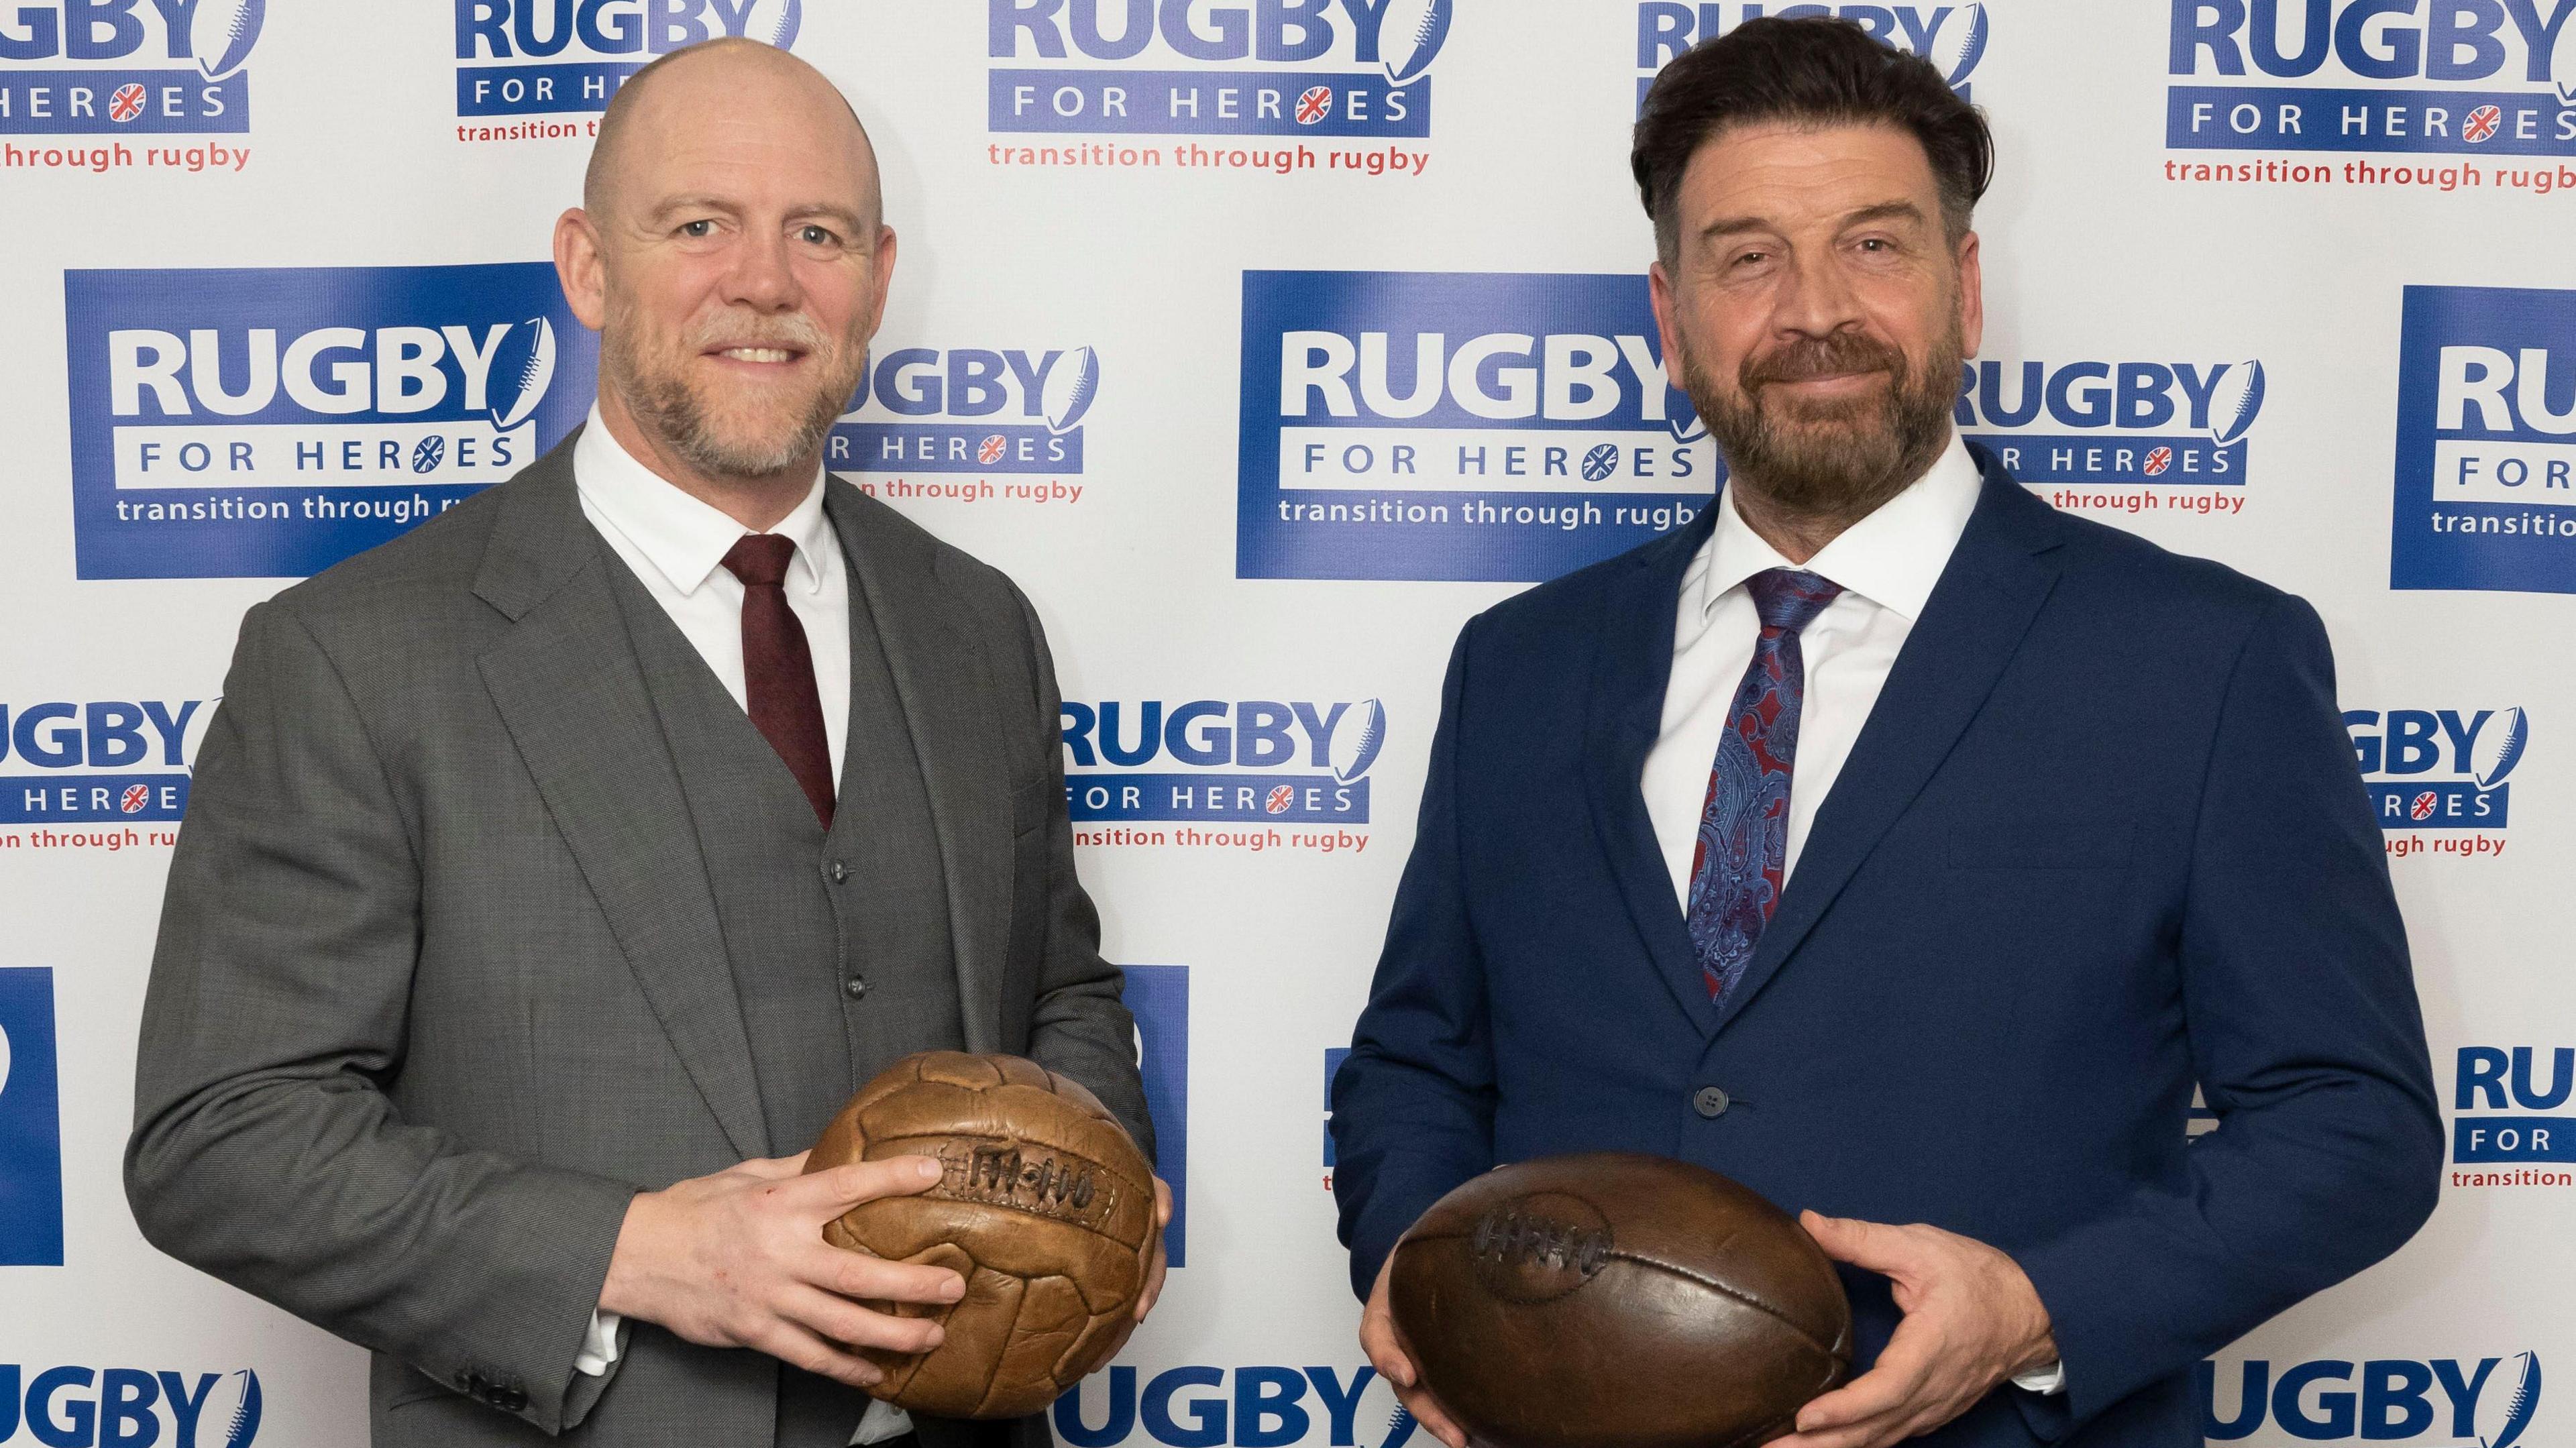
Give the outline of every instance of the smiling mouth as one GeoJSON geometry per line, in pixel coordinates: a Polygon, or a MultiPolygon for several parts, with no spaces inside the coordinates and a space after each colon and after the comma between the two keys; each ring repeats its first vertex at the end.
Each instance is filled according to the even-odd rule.
{"type": "Polygon", "coordinates": [[[801,354],[791,350],[780,348],[752,346],[740,346],[715,350],[712,355],[735,361],[764,364],[784,364],[796,360],[801,354]]]}

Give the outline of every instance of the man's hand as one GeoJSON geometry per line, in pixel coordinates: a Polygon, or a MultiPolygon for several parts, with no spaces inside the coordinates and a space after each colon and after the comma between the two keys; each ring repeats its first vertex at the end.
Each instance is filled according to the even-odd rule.
{"type": "Polygon", "coordinates": [[[1154,1179],[1156,1200],[1154,1232],[1144,1286],[1134,1311],[1134,1320],[1141,1325],[1157,1302],[1165,1280],[1167,1263],[1164,1234],[1171,1217],[1173,1205],[1170,1187],[1157,1175],[1154,1179]]]}
{"type": "Polygon", "coordinates": [[[1972,1239],[1925,1225],[1890,1225],[1823,1216],[1809,1210],[1800,1221],[1831,1258],[1889,1276],[1903,1319],[1873,1367],[1857,1379],[1808,1403],[1795,1418],[1796,1434],[1775,1440],[1771,1448],[1881,1448],[1947,1424],[2008,1378],[2044,1367],[2058,1357],[2048,1312],[2023,1270],[2005,1253],[1972,1239]]]}
{"type": "Polygon", "coordinates": [[[1394,1259],[1391,1253],[1373,1285],[1361,1322],[1359,1335],[1364,1354],[1418,1423],[1449,1448],[1466,1448],[1466,1435],[1420,1381],[1409,1350],[1394,1324],[1389,1303],[1389,1276],[1394,1259]]]}
{"type": "Polygon", "coordinates": [[[954,1303],[963,1295],[964,1280],[952,1270],[890,1262],[831,1246],[820,1236],[823,1225],[865,1200],[921,1192],[940,1180],[940,1166],[928,1157],[902,1156],[802,1175],[806,1153],[791,1158],[749,1160],[724,1172],[637,1195],[629,1204],[602,1293],[602,1310],[656,1323],[695,1344],[756,1349],[799,1368],[863,1389],[881,1380],[882,1372],[847,1348],[861,1345],[906,1353],[928,1351],[945,1337],[937,1322],[870,1311],[851,1299],[932,1304],[954,1303]]]}

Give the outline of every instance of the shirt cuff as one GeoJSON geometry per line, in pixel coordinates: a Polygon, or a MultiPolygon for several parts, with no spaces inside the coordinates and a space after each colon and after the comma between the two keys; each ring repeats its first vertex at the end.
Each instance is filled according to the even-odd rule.
{"type": "Polygon", "coordinates": [[[575,1373],[594,1377],[604,1375],[620,1356],[616,1335],[622,1321],[621,1315],[595,1308],[583,1342],[573,1362],[575,1373]]]}
{"type": "Polygon", "coordinates": [[[2062,1394],[2067,1386],[2063,1361],[2059,1360],[2031,1372],[2016,1376],[2010,1380],[2016,1388],[2044,1396],[2062,1394]]]}
{"type": "Polygon", "coordinates": [[[906,1411],[882,1400],[872,1400],[849,1441],[852,1446],[875,1444],[913,1433],[913,1424],[906,1411]]]}

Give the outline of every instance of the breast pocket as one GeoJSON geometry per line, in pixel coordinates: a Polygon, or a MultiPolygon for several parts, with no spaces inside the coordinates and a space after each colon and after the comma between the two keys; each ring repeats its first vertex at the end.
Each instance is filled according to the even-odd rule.
{"type": "Polygon", "coordinates": [[[2022,819],[1984,823],[1961,828],[1947,841],[1947,863],[1952,870],[1987,871],[2123,871],[2134,861],[2136,825],[2128,820],[2022,819]]]}

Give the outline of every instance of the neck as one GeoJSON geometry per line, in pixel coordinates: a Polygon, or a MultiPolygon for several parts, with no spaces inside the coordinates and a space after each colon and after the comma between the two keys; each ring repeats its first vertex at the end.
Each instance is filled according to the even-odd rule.
{"type": "Polygon", "coordinates": [[[745,475],[709,472],[692,464],[638,418],[615,389],[603,387],[598,396],[600,416],[612,437],[635,459],[666,482],[726,514],[751,532],[766,532],[788,516],[809,494],[822,461],[820,447],[783,469],[769,474],[745,475]]]}
{"type": "Polygon", "coordinates": [[[1803,565],[1866,513],[1850,516],[1816,513],[1792,508],[1777,501],[1739,472],[1731,475],[1726,490],[1739,517],[1759,537],[1792,564],[1803,565]]]}

